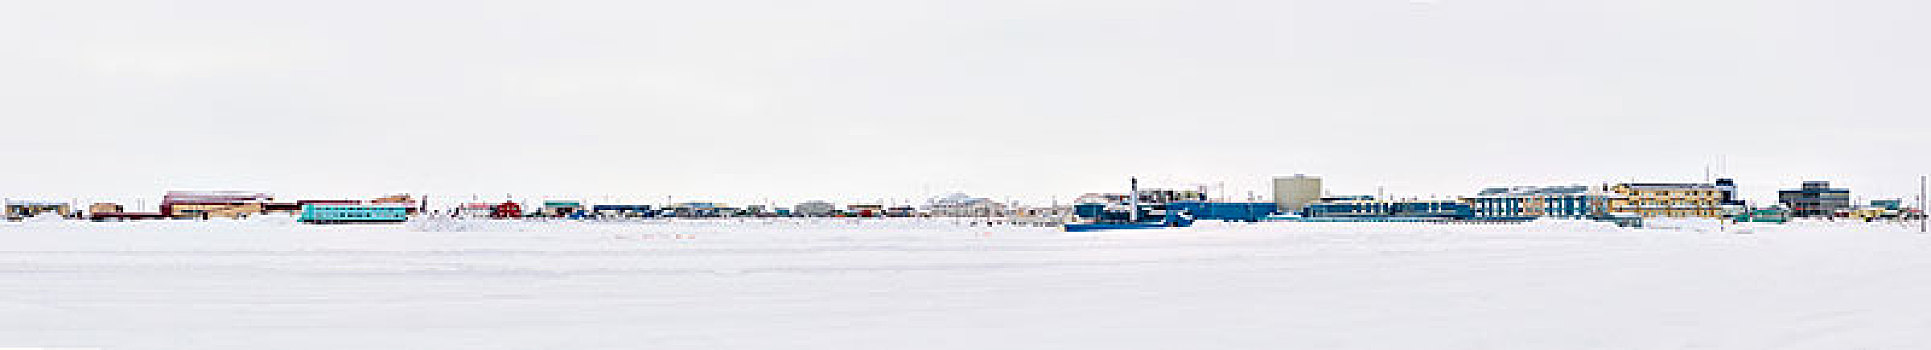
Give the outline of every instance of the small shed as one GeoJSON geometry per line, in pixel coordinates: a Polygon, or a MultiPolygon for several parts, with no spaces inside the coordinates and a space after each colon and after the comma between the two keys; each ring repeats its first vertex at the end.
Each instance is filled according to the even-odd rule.
{"type": "Polygon", "coordinates": [[[591,212],[599,217],[633,218],[648,217],[652,217],[654,212],[650,205],[592,205],[591,212]]]}

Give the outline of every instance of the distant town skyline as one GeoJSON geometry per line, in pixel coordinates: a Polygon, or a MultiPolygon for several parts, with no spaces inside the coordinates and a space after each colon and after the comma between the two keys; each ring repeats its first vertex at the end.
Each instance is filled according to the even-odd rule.
{"type": "Polygon", "coordinates": [[[288,198],[372,197],[399,192],[451,197],[502,195],[744,203],[923,199],[951,192],[1038,204],[1091,192],[1120,192],[1134,175],[1155,188],[1226,184],[1230,197],[1267,196],[1269,178],[1300,173],[1321,176],[1332,193],[1458,196],[1492,186],[1704,181],[1706,168],[1738,181],[1743,197],[1761,204],[1806,180],[1827,180],[1863,199],[1912,198],[1924,173],[1931,109],[1917,95],[1930,76],[1931,48],[1918,44],[1931,3],[1884,1],[1794,2],[1283,1],[715,1],[454,1],[306,3],[192,0],[22,2],[1,13],[0,98],[0,196],[12,198],[157,200],[165,190],[260,190],[288,198]]]}

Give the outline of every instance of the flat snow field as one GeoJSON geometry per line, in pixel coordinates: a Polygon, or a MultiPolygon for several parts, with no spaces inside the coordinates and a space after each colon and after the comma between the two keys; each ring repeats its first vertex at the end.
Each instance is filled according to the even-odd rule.
{"type": "Polygon", "coordinates": [[[1197,228],[1071,234],[1043,228],[974,228],[949,220],[724,220],[668,222],[427,222],[387,226],[307,226],[277,218],[242,221],[102,223],[70,222],[0,222],[0,347],[149,349],[1898,349],[1931,347],[1931,236],[1897,224],[1802,223],[1740,227],[1685,225],[1680,229],[1622,229],[1586,223],[1542,222],[1518,225],[1283,223],[1203,223],[1197,228]]]}

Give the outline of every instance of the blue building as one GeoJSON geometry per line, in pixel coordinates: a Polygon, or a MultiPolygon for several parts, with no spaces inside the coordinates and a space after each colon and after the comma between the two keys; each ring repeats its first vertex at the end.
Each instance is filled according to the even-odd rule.
{"type": "MultiPolygon", "coordinates": [[[[1063,227],[1069,232],[1123,229],[1138,229],[1168,227],[1189,227],[1196,219],[1182,210],[1170,210],[1167,204],[1146,204],[1135,206],[1116,204],[1086,203],[1074,205],[1074,213],[1084,223],[1069,223],[1063,227]]],[[[1273,203],[1266,203],[1272,207],[1273,203]]]]}
{"type": "Polygon", "coordinates": [[[1878,199],[1876,200],[1871,200],[1871,206],[1878,208],[1889,210],[1904,210],[1902,199],[1878,199]]]}
{"type": "Polygon", "coordinates": [[[400,223],[408,220],[408,207],[396,205],[304,205],[302,209],[298,222],[316,224],[357,223],[400,223]]]}
{"type": "Polygon", "coordinates": [[[1184,211],[1197,219],[1212,220],[1256,222],[1269,215],[1278,214],[1278,205],[1272,202],[1252,203],[1238,203],[1182,201],[1167,203],[1166,208],[1184,211]]]}
{"type": "Polygon", "coordinates": [[[1303,210],[1302,215],[1307,218],[1356,218],[1360,219],[1397,218],[1448,220],[1470,219],[1475,217],[1473,209],[1466,203],[1450,200],[1399,200],[1395,201],[1350,199],[1346,200],[1310,203],[1303,210]]]}
{"type": "Polygon", "coordinates": [[[654,216],[655,212],[651,205],[592,205],[591,212],[600,217],[629,218],[633,218],[650,217],[654,216]]]}
{"type": "Polygon", "coordinates": [[[1570,186],[1533,186],[1495,187],[1482,190],[1474,196],[1463,199],[1471,208],[1477,218],[1494,219],[1566,218],[1573,219],[1601,218],[1608,216],[1611,200],[1616,194],[1595,189],[1589,186],[1574,185],[1570,186]]]}
{"type": "Polygon", "coordinates": [[[1792,210],[1792,217],[1827,217],[1832,216],[1839,212],[1851,209],[1850,190],[1841,188],[1832,188],[1828,181],[1804,181],[1799,189],[1787,189],[1779,191],[1779,202],[1792,210]]]}

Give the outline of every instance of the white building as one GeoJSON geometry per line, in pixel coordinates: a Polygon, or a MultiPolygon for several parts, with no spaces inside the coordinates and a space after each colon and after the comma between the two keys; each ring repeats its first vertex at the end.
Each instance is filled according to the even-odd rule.
{"type": "Polygon", "coordinates": [[[820,217],[831,216],[836,209],[835,205],[831,203],[822,201],[807,201],[796,205],[794,209],[795,215],[814,217],[820,217]]]}
{"type": "Polygon", "coordinates": [[[945,217],[1003,216],[1007,213],[1006,205],[984,198],[975,198],[962,193],[954,193],[934,198],[929,200],[926,209],[932,216],[945,217]]]}

